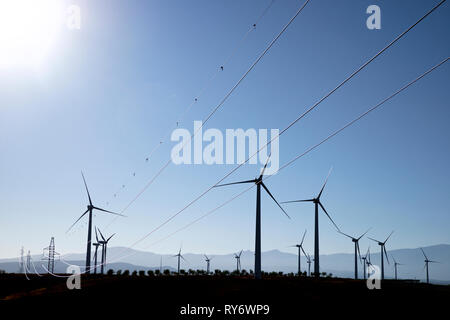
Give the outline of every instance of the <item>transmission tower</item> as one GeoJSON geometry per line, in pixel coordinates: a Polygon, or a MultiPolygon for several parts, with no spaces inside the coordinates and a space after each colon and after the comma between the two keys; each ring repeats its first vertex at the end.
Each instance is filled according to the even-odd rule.
{"type": "Polygon", "coordinates": [[[43,256],[43,260],[47,260],[48,262],[48,273],[54,273],[54,269],[55,255],[59,256],[59,253],[56,252],[55,249],[54,237],[51,237],[50,245],[42,250],[44,250],[43,256]]]}

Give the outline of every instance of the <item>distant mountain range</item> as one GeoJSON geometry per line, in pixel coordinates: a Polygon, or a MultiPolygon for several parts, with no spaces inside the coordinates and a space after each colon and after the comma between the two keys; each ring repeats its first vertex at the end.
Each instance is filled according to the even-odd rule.
{"type": "MultiPolygon", "coordinates": [[[[161,256],[163,269],[175,270],[177,263],[177,258],[170,255],[163,255],[121,247],[110,247],[108,251],[108,262],[107,269],[120,270],[152,270],[160,268],[161,256]],[[116,261],[120,257],[124,258],[116,261]]],[[[388,279],[394,277],[394,269],[392,256],[403,265],[398,266],[399,278],[425,280],[424,259],[419,247],[414,249],[403,249],[393,250],[388,252],[390,264],[385,261],[385,274],[388,279]]],[[[442,244],[423,248],[430,259],[440,262],[430,264],[430,278],[433,282],[450,284],[450,245],[442,244]]],[[[331,273],[335,276],[350,278],[354,276],[354,254],[330,254],[320,256],[321,266],[321,272],[331,273]]],[[[262,267],[264,271],[297,272],[297,255],[276,250],[262,252],[262,267]]],[[[211,258],[211,270],[219,269],[233,271],[236,267],[236,260],[233,253],[221,255],[207,254],[211,258]]],[[[62,274],[70,264],[84,266],[84,260],[85,254],[66,254],[61,257],[61,261],[55,261],[55,271],[62,274]]],[[[206,263],[202,254],[195,254],[187,253],[183,255],[186,261],[182,261],[182,269],[206,269],[206,263]]],[[[19,272],[19,258],[12,259],[0,259],[0,269],[9,272],[19,272]]],[[[254,255],[253,251],[243,251],[241,258],[242,269],[248,270],[253,269],[254,255]]],[[[32,256],[37,272],[41,273],[45,272],[46,263],[41,261],[41,256],[32,256]]],[[[380,265],[380,252],[375,252],[371,254],[371,262],[376,265],[380,265]]],[[[302,255],[302,271],[307,270],[306,258],[302,255]]],[[[362,277],[362,266],[360,263],[359,268],[360,277],[362,277]]]]}

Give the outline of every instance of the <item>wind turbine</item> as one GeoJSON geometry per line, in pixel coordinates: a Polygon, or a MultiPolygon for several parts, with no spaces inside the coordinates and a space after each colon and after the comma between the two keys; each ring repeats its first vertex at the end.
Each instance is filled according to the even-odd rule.
{"type": "Polygon", "coordinates": [[[298,200],[282,202],[283,203],[307,202],[313,202],[315,207],[315,229],[314,252],[314,272],[316,277],[319,277],[320,273],[319,250],[319,205],[338,231],[340,230],[328,213],[321,202],[320,199],[329,177],[331,173],[331,169],[319,193],[315,198],[303,200],[298,200]]]}
{"type": "Polygon", "coordinates": [[[217,185],[213,187],[219,187],[237,184],[253,183],[257,185],[256,200],[256,213],[255,248],[255,263],[254,267],[255,271],[255,279],[261,279],[261,185],[269,195],[288,218],[290,218],[289,216],[270,192],[269,190],[263,182],[263,178],[264,172],[268,164],[270,157],[269,156],[265,165],[261,172],[260,176],[252,180],[249,180],[237,182],[217,185]]]}
{"type": "Polygon", "coordinates": [[[385,250],[385,245],[389,238],[390,238],[394,231],[392,231],[389,235],[384,242],[368,237],[370,239],[376,242],[377,242],[381,249],[380,254],[381,252],[381,279],[384,280],[384,256],[386,257],[388,264],[389,262],[389,261],[386,249],[385,250]]]}
{"type": "Polygon", "coordinates": [[[97,243],[93,243],[94,248],[95,246],[94,261],[94,274],[96,274],[97,268],[97,259],[98,247],[102,244],[99,241],[98,236],[97,229],[95,226],[95,234],[97,243]]]}
{"type": "Polygon", "coordinates": [[[311,264],[312,263],[311,258],[309,254],[304,253],[307,260],[308,266],[308,276],[312,275],[311,274],[310,270],[311,264]]]}
{"type": "Polygon", "coordinates": [[[107,245],[109,241],[115,234],[111,235],[108,239],[105,239],[100,230],[99,228],[98,230],[102,239],[102,240],[98,242],[102,245],[102,256],[101,271],[102,275],[104,272],[104,268],[106,265],[106,261],[107,245]]]}
{"type": "Polygon", "coordinates": [[[365,281],[366,279],[366,274],[367,276],[366,267],[370,266],[370,247],[369,247],[364,257],[361,257],[361,258],[363,261],[363,275],[365,281]]]}
{"type": "Polygon", "coordinates": [[[345,236],[346,236],[351,239],[354,244],[354,257],[355,275],[355,279],[358,279],[358,262],[357,264],[358,258],[358,254],[359,256],[360,261],[362,260],[361,257],[359,244],[359,240],[371,229],[369,229],[364,233],[360,236],[361,237],[355,238],[353,237],[340,231],[337,231],[340,233],[345,236]]]}
{"type": "Polygon", "coordinates": [[[424,268],[426,268],[426,275],[427,283],[429,283],[429,263],[439,263],[436,261],[429,260],[424,251],[422,248],[420,248],[425,258],[425,264],[424,268]]]}
{"type": "Polygon", "coordinates": [[[174,257],[178,257],[178,266],[177,273],[180,274],[180,258],[184,260],[185,262],[186,260],[181,254],[181,246],[178,254],[173,256],[174,257]]]}
{"type": "Polygon", "coordinates": [[[398,274],[397,271],[398,271],[397,268],[398,265],[404,265],[402,264],[397,262],[392,254],[391,256],[394,262],[395,274],[395,280],[397,280],[398,279],[397,274],[398,274]]]}
{"type": "Polygon", "coordinates": [[[302,246],[305,238],[306,233],[306,229],[301,240],[300,244],[297,244],[291,247],[297,247],[298,249],[298,274],[300,277],[301,273],[301,251],[302,253],[302,250],[306,257],[306,254],[302,246]]]}
{"type": "Polygon", "coordinates": [[[238,273],[240,273],[241,267],[240,258],[243,251],[242,249],[239,254],[235,253],[234,256],[234,257],[236,260],[237,265],[237,269],[236,269],[238,273]]]}
{"type": "Polygon", "coordinates": [[[86,271],[84,271],[88,274],[90,273],[91,251],[91,244],[92,222],[92,213],[94,209],[100,211],[108,213],[119,216],[123,216],[124,218],[124,215],[113,212],[103,209],[100,208],[93,205],[87,185],[83,172],[81,172],[88,197],[89,203],[87,206],[87,210],[78,218],[66,232],[66,233],[70,231],[76,223],[88,213],[89,213],[88,228],[87,246],[86,257],[86,271]]]}
{"type": "Polygon", "coordinates": [[[207,275],[211,274],[210,273],[210,264],[211,258],[209,258],[205,253],[204,258],[205,256],[205,260],[207,264],[207,275]]]}

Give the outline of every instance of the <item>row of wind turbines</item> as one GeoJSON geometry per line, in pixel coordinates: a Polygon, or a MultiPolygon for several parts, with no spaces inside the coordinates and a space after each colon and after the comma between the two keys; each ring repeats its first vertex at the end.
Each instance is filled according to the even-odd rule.
{"type": "MultiPolygon", "coordinates": [[[[329,178],[331,170],[328,175],[318,194],[313,198],[280,202],[283,204],[305,202],[312,202],[314,206],[314,260],[303,249],[303,243],[306,233],[304,233],[300,244],[295,245],[298,249],[298,271],[300,275],[301,259],[301,252],[303,252],[307,260],[308,266],[308,273],[310,276],[310,264],[314,261],[314,277],[320,277],[320,270],[319,229],[319,206],[339,233],[351,239],[354,244],[355,264],[355,279],[358,279],[358,255],[360,262],[364,259],[364,279],[366,276],[366,268],[371,266],[369,249],[365,257],[361,257],[359,245],[359,240],[368,233],[368,230],[360,236],[356,238],[342,232],[325,208],[321,201],[321,197],[329,178]]],[[[263,181],[264,173],[267,167],[270,157],[270,155],[258,178],[254,179],[216,185],[213,187],[220,187],[239,184],[245,184],[252,183],[256,185],[256,204],[255,249],[254,274],[256,279],[261,279],[261,186],[289,219],[291,219],[284,209],[271,193],[263,181]]],[[[82,218],[89,213],[86,259],[86,273],[90,274],[91,268],[91,248],[92,242],[91,238],[92,228],[92,212],[95,210],[119,216],[125,217],[124,215],[100,208],[93,205],[84,175],[82,174],[83,180],[88,197],[89,203],[86,210],[74,223],[67,232],[82,218]]],[[[94,271],[96,274],[98,246],[102,245],[102,254],[101,273],[106,263],[106,252],[107,244],[114,234],[106,240],[100,231],[98,230],[102,239],[99,241],[96,227],[96,238],[97,242],[93,244],[95,246],[94,271]]],[[[380,246],[381,262],[381,279],[384,280],[384,257],[389,261],[385,245],[391,236],[393,232],[383,241],[369,238],[380,246]]],[[[427,279],[427,284],[429,281],[429,263],[435,263],[436,261],[429,260],[422,249],[425,260],[425,264],[427,279]]],[[[234,256],[238,272],[240,269],[240,262],[242,251],[234,256]]],[[[178,257],[178,273],[180,270],[180,259],[185,260],[181,253],[181,247],[179,251],[174,257],[178,257]]],[[[210,258],[205,255],[208,275],[210,270],[210,258]]],[[[396,262],[394,258],[395,273],[397,279],[397,266],[402,264],[396,262]]]]}

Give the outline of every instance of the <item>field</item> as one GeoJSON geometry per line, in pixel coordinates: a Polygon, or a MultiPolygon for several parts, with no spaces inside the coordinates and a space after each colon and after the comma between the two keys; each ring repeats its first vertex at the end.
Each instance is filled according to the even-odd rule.
{"type": "MultiPolygon", "coordinates": [[[[157,277],[141,276],[82,276],[80,290],[67,290],[65,278],[31,276],[29,281],[23,275],[5,274],[0,276],[0,295],[2,307],[37,306],[43,307],[51,305],[54,310],[71,306],[84,306],[80,309],[70,307],[71,312],[80,312],[90,305],[90,314],[102,313],[102,307],[107,314],[123,308],[133,312],[137,311],[163,315],[160,319],[286,319],[303,312],[311,312],[316,306],[319,314],[339,314],[344,315],[353,310],[366,311],[372,314],[383,308],[384,312],[403,314],[414,314],[418,308],[435,312],[439,309],[444,309],[450,298],[450,286],[441,286],[402,281],[384,280],[380,290],[368,290],[365,281],[335,278],[277,277],[267,278],[259,281],[249,278],[201,276],[161,276],[157,277]],[[193,312],[204,312],[199,307],[215,307],[213,315],[184,315],[180,314],[188,305],[193,312]],[[236,315],[224,314],[226,305],[237,305],[235,311],[236,315]],[[240,312],[251,313],[253,305],[261,305],[259,315],[239,314],[240,312]],[[269,309],[267,316],[263,307],[267,305],[269,309]]],[[[232,314],[234,309],[228,309],[232,314]]]]}

